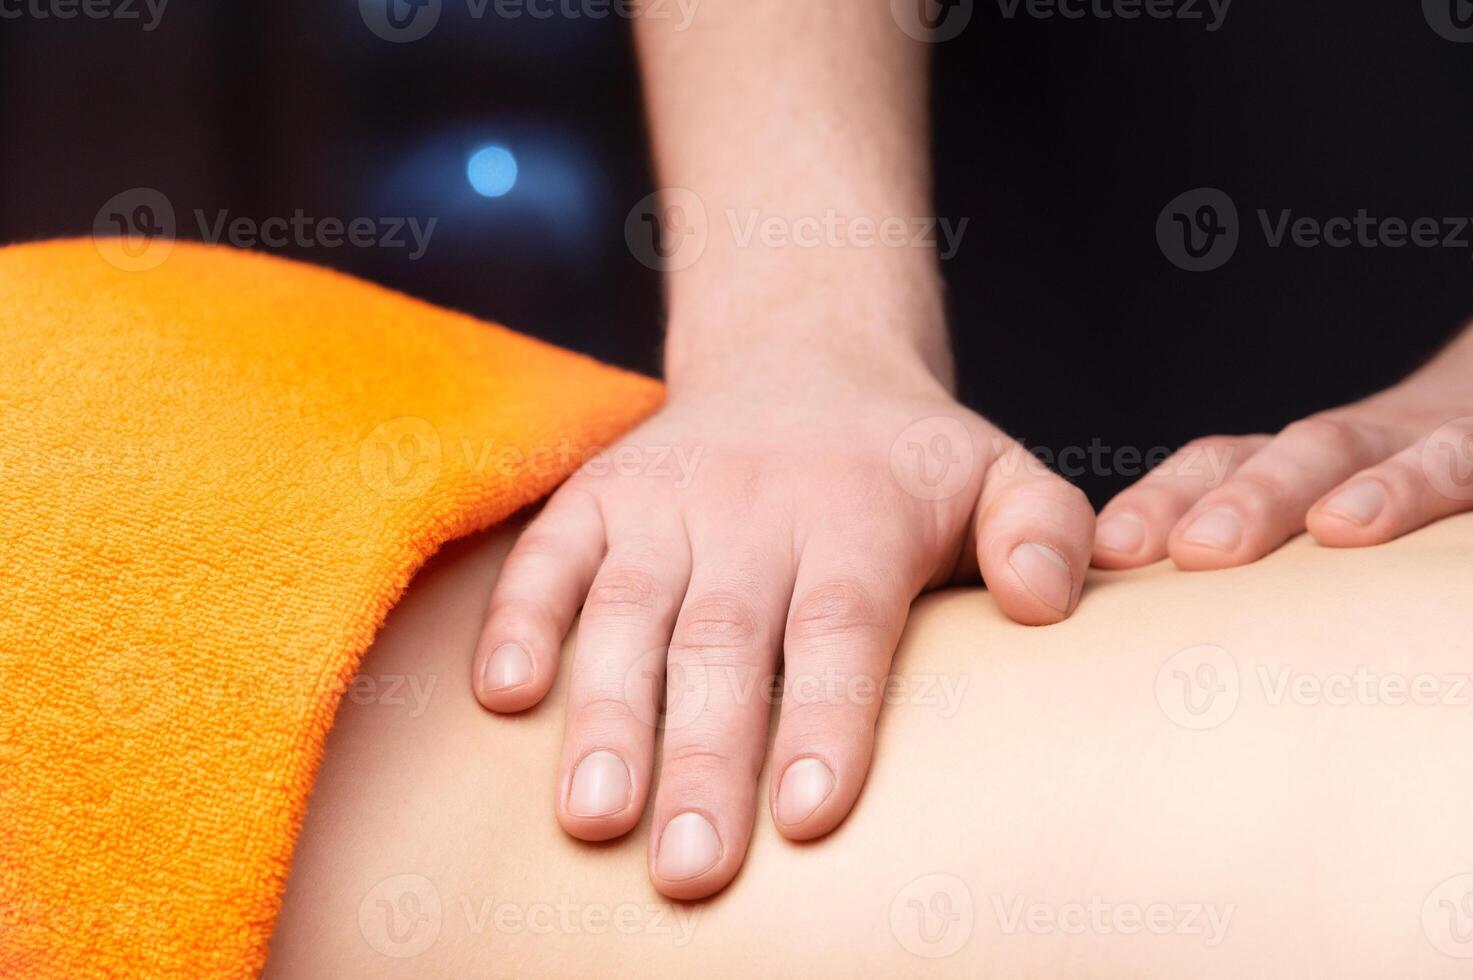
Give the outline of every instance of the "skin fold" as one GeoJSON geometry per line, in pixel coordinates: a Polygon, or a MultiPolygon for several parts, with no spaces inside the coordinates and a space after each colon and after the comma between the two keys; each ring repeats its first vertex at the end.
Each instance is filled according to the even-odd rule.
{"type": "MultiPolygon", "coordinates": [[[[755,800],[751,859],[724,893],[702,902],[670,901],[651,884],[643,834],[586,844],[545,818],[564,786],[545,761],[562,740],[576,670],[563,672],[540,707],[509,718],[490,718],[477,703],[463,664],[513,537],[505,531],[454,544],[417,577],[365,661],[340,710],[296,852],[267,978],[643,975],[1225,977],[1465,977],[1473,954],[1473,807],[1473,610],[1473,515],[1441,521],[1377,549],[1325,549],[1305,535],[1251,566],[1186,576],[1166,562],[1127,572],[1093,572],[1076,616],[1040,630],[1010,622],[987,591],[943,590],[919,601],[901,636],[893,674],[878,696],[858,670],[839,671],[799,692],[812,701],[885,702],[873,767],[849,821],[821,841],[794,843],[755,800]]],[[[781,738],[781,706],[735,677],[726,680],[768,722],[768,741],[781,738]]],[[[772,752],[755,781],[769,795],[780,770],[772,752]]],[[[702,717],[675,701],[665,721],[676,729],[702,717]]],[[[574,636],[566,657],[589,656],[574,636]]]]}

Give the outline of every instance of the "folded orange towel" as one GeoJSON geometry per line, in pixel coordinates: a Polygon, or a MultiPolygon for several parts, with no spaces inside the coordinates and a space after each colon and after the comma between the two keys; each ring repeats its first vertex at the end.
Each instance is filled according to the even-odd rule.
{"type": "Polygon", "coordinates": [[[160,267],[135,273],[110,264],[90,240],[0,249],[0,874],[0,977],[249,976],[260,971],[306,802],[336,705],[374,633],[418,566],[446,540],[491,525],[547,493],[587,455],[654,409],[662,396],[656,383],[326,270],[231,250],[180,245],[160,267]]]}

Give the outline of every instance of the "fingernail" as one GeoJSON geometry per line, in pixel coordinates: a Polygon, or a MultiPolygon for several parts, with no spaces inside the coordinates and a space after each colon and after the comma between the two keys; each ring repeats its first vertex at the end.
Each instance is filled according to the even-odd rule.
{"type": "Polygon", "coordinates": [[[1387,503],[1387,495],[1385,489],[1378,481],[1368,480],[1350,486],[1334,496],[1323,507],[1324,511],[1359,525],[1368,525],[1374,521],[1387,503]]]}
{"type": "Polygon", "coordinates": [[[1138,551],[1144,545],[1146,528],[1143,520],[1133,513],[1121,512],[1103,519],[1096,528],[1096,544],[1107,550],[1126,554],[1138,551]]]}
{"type": "Polygon", "coordinates": [[[507,643],[497,648],[488,659],[484,671],[484,686],[487,691],[502,691],[522,686],[529,682],[532,676],[532,665],[529,655],[522,647],[514,643],[507,643]]]}
{"type": "Polygon", "coordinates": [[[696,812],[686,812],[678,815],[668,822],[662,835],[655,868],[661,878],[668,881],[679,881],[697,876],[715,864],[721,853],[721,842],[714,828],[706,818],[696,812]]]}
{"type": "Polygon", "coordinates": [[[813,813],[832,791],[835,785],[834,775],[825,764],[814,758],[807,758],[796,761],[788,767],[781,780],[777,800],[777,816],[780,823],[786,825],[799,823],[813,813]]]}
{"type": "Polygon", "coordinates": [[[1067,612],[1072,592],[1072,580],[1068,563],[1061,554],[1051,547],[1031,542],[1019,545],[1011,553],[1009,563],[1028,589],[1041,601],[1058,611],[1067,612]]]}
{"type": "Polygon", "coordinates": [[[628,806],[631,789],[631,781],[628,769],[619,756],[611,752],[600,750],[589,754],[575,768],[569,793],[568,809],[573,815],[583,817],[596,817],[620,812],[628,806]]]}
{"type": "Polygon", "coordinates": [[[1243,528],[1241,520],[1235,512],[1229,508],[1221,507],[1203,513],[1190,525],[1182,537],[1185,542],[1225,551],[1233,551],[1240,542],[1243,528]]]}

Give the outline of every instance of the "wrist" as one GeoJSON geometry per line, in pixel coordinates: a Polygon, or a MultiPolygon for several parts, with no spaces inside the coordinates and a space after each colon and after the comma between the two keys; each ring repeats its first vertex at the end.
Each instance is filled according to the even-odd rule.
{"type": "Polygon", "coordinates": [[[741,404],[802,401],[820,403],[901,393],[918,396],[950,397],[955,393],[949,348],[944,343],[935,349],[924,349],[908,340],[899,340],[879,332],[849,332],[834,338],[804,337],[802,328],[777,315],[762,330],[697,330],[700,340],[666,352],[666,378],[670,401],[729,399],[741,404]]]}
{"type": "Polygon", "coordinates": [[[832,263],[795,261],[754,275],[750,269],[728,266],[698,284],[690,277],[670,281],[670,316],[665,355],[665,373],[673,397],[698,388],[754,390],[781,386],[834,384],[953,391],[953,366],[945,319],[942,281],[933,264],[859,263],[845,267],[832,263]]]}

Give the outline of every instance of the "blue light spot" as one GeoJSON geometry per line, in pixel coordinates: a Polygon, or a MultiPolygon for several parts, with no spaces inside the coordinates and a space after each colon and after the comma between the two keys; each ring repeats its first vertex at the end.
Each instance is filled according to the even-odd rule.
{"type": "Polygon", "coordinates": [[[490,198],[502,197],[513,189],[518,179],[518,166],[516,158],[510,150],[498,145],[490,145],[479,149],[472,154],[467,163],[467,177],[474,190],[481,195],[490,198]]]}

